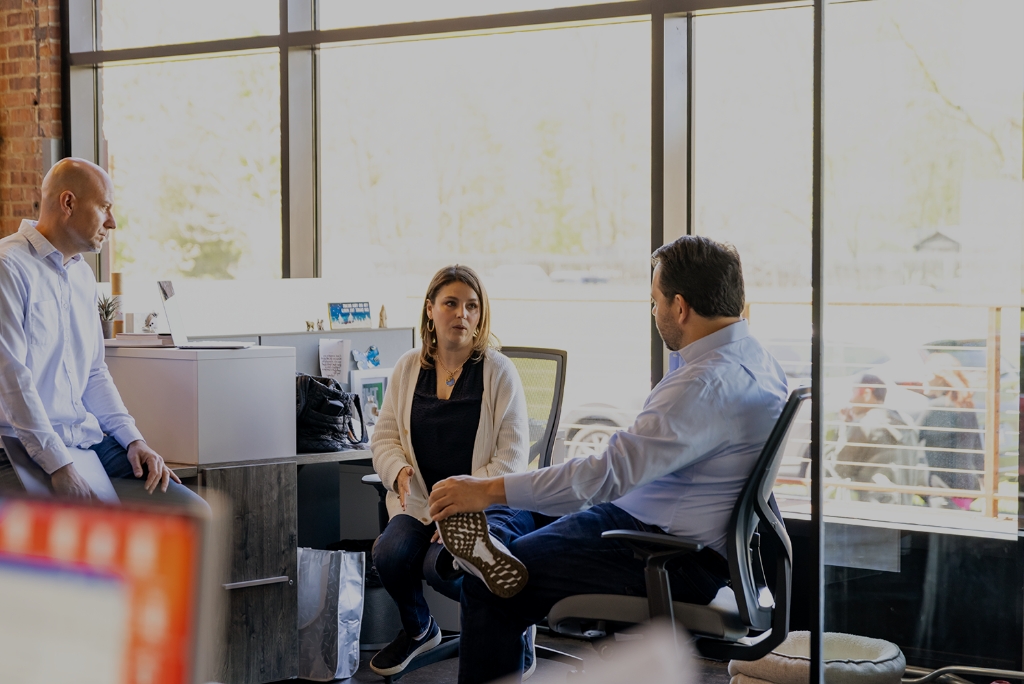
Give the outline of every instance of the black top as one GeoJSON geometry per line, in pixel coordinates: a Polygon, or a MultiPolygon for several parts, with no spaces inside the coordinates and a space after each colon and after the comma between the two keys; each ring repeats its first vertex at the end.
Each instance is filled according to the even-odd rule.
{"type": "Polygon", "coordinates": [[[436,482],[451,476],[471,474],[473,449],[480,418],[483,395],[483,363],[481,359],[475,362],[471,360],[465,364],[448,400],[438,399],[437,394],[437,378],[435,369],[420,369],[411,408],[410,426],[412,444],[428,493],[436,482]]]}

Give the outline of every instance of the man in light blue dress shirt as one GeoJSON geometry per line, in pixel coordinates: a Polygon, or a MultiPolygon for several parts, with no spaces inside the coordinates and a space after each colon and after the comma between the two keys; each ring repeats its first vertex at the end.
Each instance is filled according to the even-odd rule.
{"type": "Polygon", "coordinates": [[[458,477],[438,482],[430,496],[431,515],[438,521],[458,512],[476,512],[499,503],[559,518],[513,541],[508,550],[526,566],[530,577],[521,592],[506,600],[491,594],[482,580],[467,574],[463,581],[459,682],[465,684],[484,682],[522,671],[524,650],[523,630],[544,618],[556,601],[575,594],[606,593],[645,595],[644,566],[623,543],[600,539],[603,530],[628,529],[677,535],[705,544],[705,550],[668,564],[674,599],[694,603],[708,604],[727,580],[726,533],[731,511],[785,402],[788,382],[780,365],[751,335],[742,316],[744,293],[740,258],[735,249],[703,237],[686,236],[655,251],[652,287],[653,314],[661,337],[678,361],[652,391],[632,426],[611,436],[605,452],[540,470],[489,479],[458,477]]]}
{"type": "Polygon", "coordinates": [[[18,232],[0,241],[0,434],[19,438],[31,458],[49,474],[55,492],[68,497],[90,497],[92,489],[73,464],[76,450],[94,450],[111,478],[137,479],[146,492],[163,491],[162,499],[206,506],[199,497],[187,489],[145,441],[125,407],[105,365],[103,338],[96,305],[98,288],[91,268],[82,259],[82,253],[99,252],[107,236],[116,226],[112,212],[114,184],[103,169],[85,160],[68,158],[57,162],[43,180],[39,222],[24,220],[18,232]]]}

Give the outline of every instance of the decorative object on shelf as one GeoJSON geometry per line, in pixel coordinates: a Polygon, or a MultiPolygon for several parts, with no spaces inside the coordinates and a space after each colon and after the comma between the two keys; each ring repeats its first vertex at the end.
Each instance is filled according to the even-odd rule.
{"type": "Polygon", "coordinates": [[[101,295],[97,302],[98,311],[102,326],[104,339],[109,339],[113,338],[114,332],[114,320],[120,309],[120,300],[118,296],[113,296],[101,295]]]}
{"type": "Polygon", "coordinates": [[[346,302],[342,303],[328,303],[330,326],[331,330],[372,328],[372,324],[370,307],[369,302],[346,302]]]}
{"type": "Polygon", "coordinates": [[[387,315],[386,311],[385,306],[382,305],[379,314],[379,318],[378,327],[382,329],[386,329],[388,327],[387,322],[387,315]]]}
{"type": "Polygon", "coordinates": [[[307,320],[306,322],[305,320],[306,326],[306,330],[307,332],[314,331],[315,327],[315,323],[316,322],[307,320]]]}
{"type": "Polygon", "coordinates": [[[368,426],[375,424],[379,410],[383,403],[385,392],[389,383],[393,368],[372,368],[363,370],[354,370],[350,372],[350,384],[351,392],[360,398],[364,409],[363,414],[368,426]]]}
{"type": "Polygon", "coordinates": [[[372,345],[364,352],[357,350],[352,351],[353,360],[355,360],[357,369],[362,370],[379,367],[380,366],[379,349],[374,345],[372,345]]]}
{"type": "Polygon", "coordinates": [[[323,319],[318,319],[317,322],[317,331],[323,331],[325,330],[324,326],[324,322],[323,319]]]}
{"type": "MultiPolygon", "coordinates": [[[[122,280],[120,272],[112,272],[110,275],[111,295],[119,297],[123,294],[122,289],[122,280]]],[[[114,319],[113,330],[114,334],[125,332],[125,323],[123,315],[116,315],[114,319]]]]}
{"type": "Polygon", "coordinates": [[[156,325],[157,325],[156,321],[159,315],[155,312],[152,312],[146,316],[145,322],[141,332],[146,333],[153,333],[157,332],[156,325]]]}

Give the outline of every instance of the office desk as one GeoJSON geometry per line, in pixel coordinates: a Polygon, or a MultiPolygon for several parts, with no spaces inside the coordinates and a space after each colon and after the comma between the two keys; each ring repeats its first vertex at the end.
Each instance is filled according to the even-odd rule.
{"type": "MultiPolygon", "coordinates": [[[[230,498],[232,506],[231,533],[232,551],[224,586],[229,593],[229,620],[220,680],[229,684],[258,684],[298,676],[297,551],[301,523],[300,509],[313,505],[321,516],[325,507],[316,492],[300,495],[299,474],[304,467],[367,461],[371,455],[370,450],[354,449],[340,452],[302,454],[279,460],[258,459],[227,463],[190,464],[168,463],[181,479],[188,478],[200,487],[218,490],[230,498]]],[[[315,522],[319,515],[305,515],[315,522]]],[[[334,518],[341,517],[335,506],[334,518]]]]}

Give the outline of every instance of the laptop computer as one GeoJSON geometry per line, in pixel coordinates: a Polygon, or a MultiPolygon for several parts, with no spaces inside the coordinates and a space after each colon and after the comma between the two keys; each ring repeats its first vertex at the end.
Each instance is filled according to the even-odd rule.
{"type": "Polygon", "coordinates": [[[229,508],[215,499],[210,502],[213,515],[177,506],[133,503],[117,507],[89,501],[2,495],[0,509],[0,681],[23,684],[141,682],[156,684],[195,684],[224,680],[227,591],[221,587],[227,576],[229,508]],[[43,643],[52,652],[48,657],[39,646],[43,643]]]}
{"type": "MultiPolygon", "coordinates": [[[[54,494],[50,476],[29,455],[19,439],[3,435],[0,440],[7,457],[26,493],[47,498],[54,494]]],[[[119,503],[119,498],[95,451],[71,448],[69,452],[72,457],[76,471],[87,481],[94,495],[98,500],[108,503],[119,503]]]]}
{"type": "Polygon", "coordinates": [[[185,333],[175,297],[174,287],[171,281],[158,281],[158,287],[162,299],[168,327],[174,346],[183,349],[243,349],[251,347],[252,343],[232,341],[199,341],[191,342],[185,333]]]}

